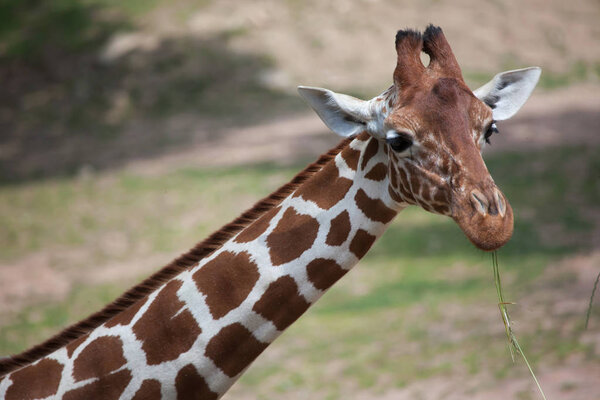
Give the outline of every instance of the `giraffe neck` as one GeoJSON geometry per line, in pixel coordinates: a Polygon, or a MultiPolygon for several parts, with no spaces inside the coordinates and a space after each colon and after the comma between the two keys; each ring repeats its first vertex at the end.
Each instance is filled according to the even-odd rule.
{"type": "Polygon", "coordinates": [[[106,398],[107,386],[120,399],[155,398],[188,398],[217,399],[234,383],[253,360],[333,284],[358,262],[382,233],[400,208],[388,195],[387,154],[377,140],[363,133],[290,195],[195,266],[179,274],[152,293],[91,332],[33,364],[0,378],[0,398],[25,398],[24,393],[32,390],[31,381],[42,376],[45,388],[41,395],[32,397],[62,396],[66,399],[88,398],[98,391],[106,398]]]}

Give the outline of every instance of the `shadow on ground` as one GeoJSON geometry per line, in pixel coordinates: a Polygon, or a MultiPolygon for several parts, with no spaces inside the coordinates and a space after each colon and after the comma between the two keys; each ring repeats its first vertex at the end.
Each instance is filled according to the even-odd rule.
{"type": "Polygon", "coordinates": [[[55,3],[31,0],[17,5],[1,0],[0,13],[5,19],[14,18],[0,32],[0,80],[4,83],[0,98],[0,183],[13,182],[74,174],[84,168],[100,169],[117,167],[130,160],[151,157],[201,141],[213,140],[206,132],[211,128],[253,123],[302,107],[301,99],[269,88],[265,81],[272,65],[268,57],[233,51],[228,45],[232,32],[201,39],[190,36],[174,36],[166,39],[122,32],[133,25],[125,16],[106,15],[102,8],[83,5],[73,0],[55,3]]]}

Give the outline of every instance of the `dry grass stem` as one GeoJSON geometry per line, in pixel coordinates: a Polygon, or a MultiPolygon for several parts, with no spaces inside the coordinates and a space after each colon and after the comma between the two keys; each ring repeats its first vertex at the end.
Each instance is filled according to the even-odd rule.
{"type": "Polygon", "coordinates": [[[535,382],[540,393],[543,399],[546,400],[546,397],[533,370],[515,336],[511,326],[510,318],[506,306],[515,303],[506,302],[503,297],[500,275],[499,271],[498,256],[496,250],[492,254],[492,261],[495,284],[499,301],[498,304],[504,325],[512,360],[515,361],[515,351],[521,355],[532,377],[535,382]]]}

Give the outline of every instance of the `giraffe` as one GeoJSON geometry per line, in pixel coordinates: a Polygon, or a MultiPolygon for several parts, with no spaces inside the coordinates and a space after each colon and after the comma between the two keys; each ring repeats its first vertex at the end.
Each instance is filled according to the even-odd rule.
{"type": "Polygon", "coordinates": [[[451,217],[475,246],[488,251],[502,247],[512,236],[513,214],[509,203],[493,181],[481,156],[481,150],[497,130],[496,122],[512,117],[530,96],[540,76],[539,67],[503,72],[474,92],[465,85],[460,68],[441,29],[430,24],[424,32],[403,29],[396,34],[397,63],[391,87],[368,102],[325,89],[301,86],[298,90],[327,126],[345,139],[265,199],[189,251],[97,313],[24,353],[0,361],[0,399],[219,399],[253,361],[272,342],[359,261],[400,211],[413,204],[431,212],[451,217]],[[430,57],[426,67],[419,58],[422,51],[430,57]]]}

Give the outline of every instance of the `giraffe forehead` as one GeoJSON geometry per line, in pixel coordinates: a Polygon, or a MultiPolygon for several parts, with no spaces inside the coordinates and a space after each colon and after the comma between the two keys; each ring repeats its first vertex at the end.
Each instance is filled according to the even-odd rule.
{"type": "Polygon", "coordinates": [[[386,121],[390,127],[398,129],[406,129],[416,133],[446,135],[465,125],[482,125],[486,119],[491,118],[491,110],[475,97],[471,91],[462,80],[454,78],[428,76],[417,84],[399,90],[398,99],[393,109],[388,113],[386,121]]]}

